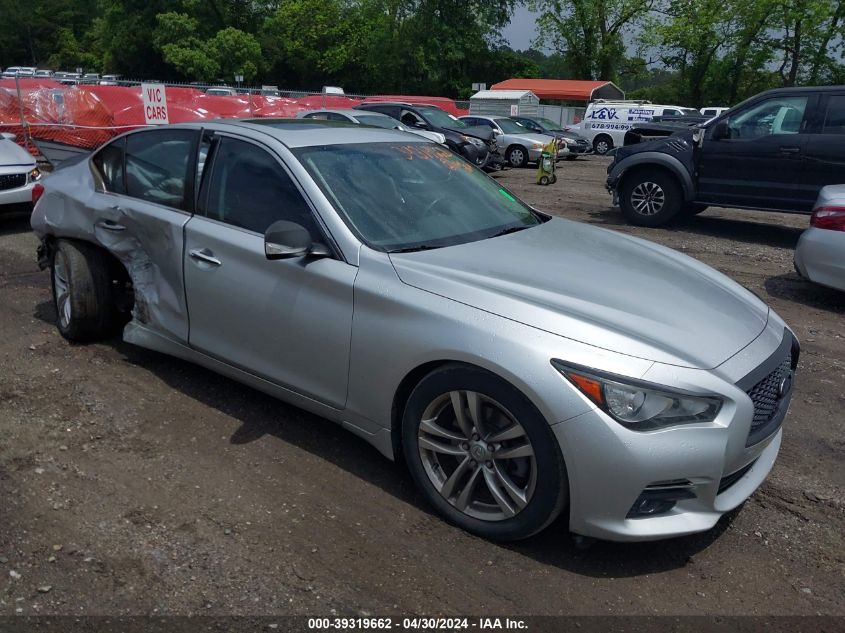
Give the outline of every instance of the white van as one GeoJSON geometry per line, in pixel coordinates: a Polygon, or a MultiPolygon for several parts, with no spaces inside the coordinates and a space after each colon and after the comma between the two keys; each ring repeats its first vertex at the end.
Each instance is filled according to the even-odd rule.
{"type": "Polygon", "coordinates": [[[615,146],[622,146],[625,133],[633,124],[651,121],[654,116],[683,116],[689,114],[699,114],[697,110],[671,105],[661,105],[653,104],[648,101],[611,101],[598,99],[588,104],[583,119],[577,131],[592,143],[594,150],[597,154],[605,154],[615,146]]]}
{"type": "Polygon", "coordinates": [[[700,109],[700,113],[704,116],[716,117],[720,115],[729,109],[728,107],[704,107],[700,109]]]}

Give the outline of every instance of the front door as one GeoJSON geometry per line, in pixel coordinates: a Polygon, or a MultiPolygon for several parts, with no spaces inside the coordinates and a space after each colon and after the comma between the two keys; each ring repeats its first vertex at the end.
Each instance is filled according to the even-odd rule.
{"type": "Polygon", "coordinates": [[[697,168],[698,191],[697,200],[706,203],[801,211],[807,210],[812,204],[813,193],[803,180],[805,161],[804,157],[809,135],[807,130],[810,97],[806,95],[773,96],[751,104],[742,110],[732,113],[728,121],[728,138],[713,139],[709,130],[699,153],[697,168]]]}
{"type": "Polygon", "coordinates": [[[263,234],[275,220],[293,220],[308,229],[315,241],[326,242],[323,230],[297,186],[274,152],[251,141],[224,135],[215,141],[210,166],[203,175],[196,215],[185,225],[185,283],[190,324],[189,342],[196,349],[246,371],[338,409],[345,405],[353,304],[353,284],[358,269],[335,257],[301,257],[272,261],[265,258],[263,234]]]}

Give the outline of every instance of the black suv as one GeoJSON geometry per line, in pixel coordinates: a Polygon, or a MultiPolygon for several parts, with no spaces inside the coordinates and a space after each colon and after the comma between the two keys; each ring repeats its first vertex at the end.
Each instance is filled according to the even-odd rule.
{"type": "Polygon", "coordinates": [[[465,123],[452,117],[436,106],[393,102],[374,102],[357,105],[354,109],[374,111],[393,117],[410,128],[434,131],[444,135],[446,145],[453,151],[479,167],[491,167],[494,163],[501,162],[501,158],[498,154],[493,131],[489,126],[469,126],[465,123]]]}
{"type": "Polygon", "coordinates": [[[630,223],[646,226],[661,226],[681,213],[696,214],[711,206],[732,207],[809,214],[820,188],[825,185],[845,182],[845,86],[776,89],[764,92],[738,105],[707,123],[679,131],[664,138],[617,148],[608,170],[607,187],[630,223]]]}

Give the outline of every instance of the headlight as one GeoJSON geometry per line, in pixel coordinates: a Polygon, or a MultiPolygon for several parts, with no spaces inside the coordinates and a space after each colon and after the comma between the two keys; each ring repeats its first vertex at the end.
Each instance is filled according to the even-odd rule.
{"type": "Polygon", "coordinates": [[[538,142],[534,142],[536,143],[532,143],[532,149],[541,149],[543,148],[543,144],[538,142]]]}
{"type": "Polygon", "coordinates": [[[712,422],[718,414],[723,403],[722,399],[714,395],[700,396],[637,380],[603,374],[594,370],[569,365],[553,359],[552,365],[597,406],[626,428],[637,431],[644,431],[684,424],[712,422]]]}
{"type": "Polygon", "coordinates": [[[482,140],[475,137],[465,136],[463,136],[464,140],[476,146],[483,146],[486,144],[482,140]]]}
{"type": "Polygon", "coordinates": [[[577,141],[571,138],[563,137],[562,138],[562,139],[565,143],[570,144],[577,144],[577,141]]]}
{"type": "Polygon", "coordinates": [[[41,179],[41,173],[39,169],[38,168],[34,168],[28,173],[29,182],[35,182],[41,179]]]}

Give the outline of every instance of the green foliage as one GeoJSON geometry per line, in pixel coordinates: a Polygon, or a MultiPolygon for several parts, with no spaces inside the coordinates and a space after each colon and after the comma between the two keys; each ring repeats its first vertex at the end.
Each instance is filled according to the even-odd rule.
{"type": "Polygon", "coordinates": [[[317,89],[326,84],[343,85],[347,91],[439,95],[467,98],[472,82],[492,83],[512,77],[533,77],[614,80],[632,96],[691,106],[733,104],[764,89],[774,86],[845,82],[845,0],[37,0],[28,4],[17,0],[0,0],[0,66],[31,65],[66,70],[78,67],[135,78],[233,83],[235,74],[243,74],[246,83],[269,83],[288,88],[317,89]],[[518,3],[538,11],[538,36],[532,49],[514,52],[500,36],[518,3]]]}

